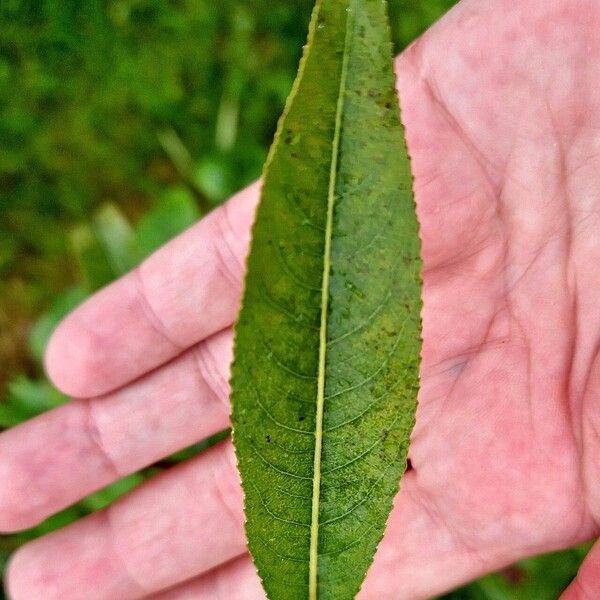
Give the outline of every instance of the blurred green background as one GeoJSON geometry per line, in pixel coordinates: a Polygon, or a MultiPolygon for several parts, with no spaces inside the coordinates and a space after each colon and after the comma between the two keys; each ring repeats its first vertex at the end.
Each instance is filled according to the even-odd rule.
{"type": "MultiPolygon", "coordinates": [[[[66,400],[45,381],[40,361],[48,335],[59,319],[88,295],[131,268],[146,255],[259,175],[281,108],[290,89],[305,36],[312,0],[85,0],[0,0],[0,430],[7,429],[66,400]]],[[[586,548],[531,559],[446,596],[453,599],[526,600],[555,600],[575,573],[586,548]]],[[[10,553],[26,540],[49,531],[101,507],[155,473],[203,449],[202,443],[96,494],[31,531],[18,535],[0,537],[0,574],[10,553]]],[[[455,3],[451,0],[389,0],[397,51],[403,48],[455,3]]]]}

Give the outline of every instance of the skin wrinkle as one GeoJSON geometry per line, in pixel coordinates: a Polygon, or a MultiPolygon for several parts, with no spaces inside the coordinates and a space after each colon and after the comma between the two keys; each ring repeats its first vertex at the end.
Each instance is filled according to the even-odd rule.
{"type": "Polygon", "coordinates": [[[498,188],[498,182],[493,179],[486,167],[486,164],[495,168],[489,159],[478,149],[476,144],[471,139],[465,130],[450,110],[447,103],[443,99],[439,91],[432,80],[426,76],[422,76],[422,80],[428,94],[436,107],[438,107],[441,113],[450,127],[459,137],[467,151],[476,162],[489,185],[490,191],[495,195],[498,188]]]}
{"type": "Polygon", "coordinates": [[[187,347],[173,339],[168,330],[167,326],[160,317],[158,313],[153,307],[148,295],[142,271],[144,266],[143,264],[133,270],[133,280],[137,288],[140,304],[148,321],[156,332],[161,336],[179,352],[183,352],[187,347]]]}
{"type": "MultiPolygon", "coordinates": [[[[523,342],[525,350],[526,361],[527,395],[526,400],[528,404],[528,412],[529,424],[533,434],[537,437],[535,429],[534,409],[532,404],[533,400],[532,395],[532,363],[531,354],[532,350],[530,341],[523,326],[516,316],[514,308],[511,303],[511,291],[508,285],[506,268],[503,276],[504,286],[504,300],[506,304],[506,308],[511,324],[515,326],[518,332],[519,337],[523,342]]],[[[507,241],[506,246],[506,255],[509,255],[509,244],[507,241]]]]}
{"type": "Polygon", "coordinates": [[[573,583],[577,591],[577,595],[576,600],[596,600],[596,596],[594,591],[588,592],[587,588],[579,578],[577,577],[573,583]]]}
{"type": "Polygon", "coordinates": [[[229,209],[227,204],[224,204],[223,217],[215,219],[215,226],[217,230],[217,234],[214,238],[214,248],[217,259],[217,268],[222,275],[229,281],[236,293],[240,294],[244,275],[245,267],[240,261],[231,244],[231,239],[235,239],[239,237],[233,226],[230,218],[228,214],[229,209]]]}
{"type": "MultiPolygon", "coordinates": [[[[559,131],[554,114],[547,96],[546,98],[548,112],[555,137],[559,156],[560,174],[559,181],[562,185],[566,200],[565,205],[568,216],[566,227],[567,258],[565,268],[565,289],[569,290],[577,287],[576,268],[573,263],[574,235],[578,222],[575,222],[574,208],[574,202],[571,196],[569,184],[577,170],[570,172],[567,159],[568,153],[563,140],[564,132],[559,131]]],[[[569,398],[571,425],[575,439],[579,441],[578,445],[582,458],[584,450],[582,428],[580,422],[575,418],[574,411],[582,405],[579,394],[585,394],[585,384],[582,392],[578,393],[575,379],[574,366],[580,333],[579,328],[577,288],[571,293],[572,299],[571,314],[574,333],[571,339],[570,356],[566,393],[569,398]]],[[[585,485],[585,477],[582,466],[581,470],[581,482],[585,485]]],[[[581,126],[581,118],[579,117],[576,124],[577,131],[581,126]]],[[[587,371],[589,376],[593,361],[587,371]]],[[[589,89],[584,91],[589,97],[589,89]]],[[[585,464],[582,459],[581,465],[585,464]]]]}
{"type": "MultiPolygon", "coordinates": [[[[552,232],[549,232],[543,242],[536,248],[532,252],[532,258],[528,260],[524,269],[514,282],[507,287],[509,293],[514,293],[517,286],[529,273],[536,263],[542,256],[544,252],[551,245],[556,242],[560,242],[565,236],[572,238],[574,228],[571,224],[570,218],[566,224],[559,223],[552,232]]],[[[572,287],[572,282],[575,282],[575,276],[566,277],[565,283],[572,287]]],[[[508,259],[505,259],[508,263],[508,259]]],[[[569,246],[570,249],[570,241],[569,246]]]]}
{"type": "Polygon", "coordinates": [[[425,489],[419,487],[418,480],[418,474],[415,470],[415,476],[416,486],[420,492],[418,495],[412,494],[411,496],[414,502],[419,504],[425,512],[432,523],[436,524],[439,528],[447,531],[454,541],[455,547],[464,549],[469,555],[473,557],[480,566],[481,571],[484,572],[488,561],[480,555],[477,549],[467,542],[463,535],[440,516],[440,509],[425,489]]]}
{"type": "Polygon", "coordinates": [[[226,447],[226,452],[222,461],[223,465],[222,469],[215,468],[213,472],[213,478],[218,501],[224,508],[227,515],[231,518],[232,522],[236,527],[243,526],[244,518],[240,518],[239,501],[242,495],[239,480],[239,476],[235,456],[229,439],[222,444],[226,447]]]}
{"type": "MultiPolygon", "coordinates": [[[[434,172],[427,177],[422,177],[414,181],[414,190],[415,194],[421,194],[427,190],[427,188],[438,182],[439,178],[439,173],[434,172]]],[[[481,191],[479,187],[475,186],[467,192],[456,198],[454,198],[449,201],[445,202],[445,207],[450,207],[455,204],[461,204],[481,191]]],[[[435,211],[436,207],[432,210],[435,211]]]]}
{"type": "Polygon", "coordinates": [[[495,322],[502,309],[498,309],[490,318],[484,331],[482,342],[474,346],[466,354],[454,355],[451,360],[455,361],[464,358],[461,362],[461,368],[457,373],[448,391],[443,398],[436,399],[436,404],[439,403],[437,410],[430,419],[434,421],[439,418],[439,415],[446,411],[453,395],[456,389],[460,384],[463,377],[467,374],[469,365],[472,359],[480,357],[483,351],[493,348],[494,344],[504,345],[507,340],[505,337],[491,339],[490,334],[495,322]]]}
{"type": "Polygon", "coordinates": [[[85,429],[86,435],[93,445],[97,452],[105,463],[107,467],[113,474],[116,481],[128,474],[127,470],[122,471],[112,456],[109,447],[104,442],[101,430],[99,426],[99,422],[96,416],[95,407],[96,399],[84,399],[80,401],[85,412],[85,429]]]}
{"type": "MultiPolygon", "coordinates": [[[[582,237],[584,233],[588,233],[588,230],[592,227],[598,227],[600,224],[600,209],[595,210],[583,211],[573,211],[577,214],[583,213],[582,217],[575,221],[574,231],[576,231],[578,236],[582,237]]],[[[598,158],[600,159],[600,155],[598,158]]]]}
{"type": "Polygon", "coordinates": [[[142,598],[155,590],[144,585],[143,577],[139,577],[130,563],[128,558],[130,554],[126,552],[122,552],[119,543],[121,529],[115,525],[113,513],[121,504],[112,504],[98,514],[104,519],[107,528],[108,536],[111,542],[111,547],[114,555],[122,566],[130,581],[139,591],[135,598],[128,597],[128,600],[136,600],[136,598],[142,598]]]}
{"type": "MultiPolygon", "coordinates": [[[[575,166],[570,170],[568,170],[566,174],[569,178],[573,178],[581,169],[588,166],[588,163],[596,161],[597,162],[600,157],[600,150],[599,152],[595,152],[583,159],[575,166]]],[[[590,214],[598,214],[598,210],[593,210],[590,214]]],[[[600,130],[600,128],[596,129],[600,130]]]]}
{"type": "MultiPolygon", "coordinates": [[[[247,238],[247,232],[242,233],[236,230],[231,215],[231,207],[227,202],[223,207],[223,218],[221,221],[217,220],[221,231],[223,240],[230,240],[228,239],[238,240],[247,238]]],[[[231,255],[232,264],[237,265],[240,285],[243,281],[246,269],[244,260],[239,258],[239,253],[233,250],[231,243],[227,243],[227,248],[231,255]]]]}
{"type": "MultiPolygon", "coordinates": [[[[429,96],[446,121],[460,138],[465,148],[477,163],[489,186],[492,196],[496,194],[497,187],[485,168],[484,163],[489,161],[485,158],[466,134],[450,111],[432,82],[424,73],[424,68],[417,68],[421,79],[429,96]]],[[[482,240],[478,249],[472,251],[466,250],[472,246],[471,241],[460,247],[457,254],[447,261],[430,266],[426,266],[423,273],[424,277],[435,271],[444,267],[448,264],[456,265],[457,269],[461,266],[461,262],[465,262],[470,258],[478,256],[486,247],[486,241],[482,240]],[[466,252],[466,256],[460,256],[466,252]]],[[[474,240],[487,216],[484,211],[471,229],[474,240]]],[[[415,43],[413,55],[418,49],[415,43]]],[[[415,187],[415,193],[419,195],[419,190],[415,187]]],[[[469,197],[464,195],[464,199],[469,197]]]]}
{"type": "Polygon", "coordinates": [[[213,397],[225,411],[229,414],[230,409],[229,404],[229,384],[223,377],[218,368],[214,356],[206,343],[200,343],[192,349],[192,360],[196,371],[198,372],[200,380],[204,382],[210,390],[213,397]]]}
{"type": "MultiPolygon", "coordinates": [[[[513,346],[518,346],[517,339],[510,336],[491,337],[490,333],[498,317],[505,308],[501,307],[492,314],[484,331],[483,337],[483,341],[466,349],[462,352],[437,363],[427,369],[428,372],[422,372],[421,378],[434,377],[447,372],[455,375],[448,392],[442,396],[434,398],[429,398],[429,403],[434,402],[439,405],[434,413],[427,418],[427,422],[435,422],[448,407],[448,403],[455,390],[461,384],[461,378],[467,374],[468,367],[472,359],[480,357],[484,351],[505,347],[507,342],[511,342],[513,346]],[[450,362],[451,366],[437,372],[429,372],[430,368],[434,369],[446,362],[450,362]],[[456,364],[460,365],[460,369],[456,369],[456,364]]],[[[418,417],[422,423],[424,418],[421,416],[422,410],[418,417]]]]}
{"type": "Polygon", "coordinates": [[[236,294],[240,292],[240,284],[235,273],[232,272],[230,268],[224,253],[220,246],[221,239],[220,241],[215,240],[214,249],[217,258],[216,267],[218,273],[222,276],[224,280],[228,282],[232,288],[236,290],[236,294]]]}
{"type": "MultiPolygon", "coordinates": [[[[579,442],[579,450],[581,457],[581,461],[580,476],[584,493],[584,497],[588,498],[592,497],[591,487],[595,487],[595,481],[590,481],[590,477],[594,478],[594,473],[590,476],[589,471],[590,460],[588,456],[588,450],[589,444],[586,444],[586,437],[582,426],[582,433],[579,442]]],[[[582,410],[585,410],[585,405],[589,400],[588,390],[594,367],[598,368],[598,364],[600,357],[600,339],[597,340],[592,357],[586,376],[583,393],[582,410]]],[[[595,436],[597,443],[600,443],[600,426],[592,416],[586,424],[592,431],[595,436]]],[[[596,524],[600,523],[600,512],[597,507],[591,506],[586,506],[585,512],[589,514],[596,524]]],[[[598,398],[594,398],[595,402],[598,402],[598,398]]]]}
{"type": "MultiPolygon", "coordinates": [[[[487,249],[487,244],[489,244],[488,240],[483,240],[473,248],[471,248],[472,244],[465,244],[457,253],[440,263],[428,266],[423,271],[423,276],[427,277],[440,271],[444,271],[456,268],[457,269],[463,268],[463,263],[480,256],[483,250],[487,249]]],[[[448,277],[448,272],[444,272],[444,276],[448,277]]],[[[475,230],[479,229],[478,228],[477,224],[474,229],[475,230]]]]}
{"type": "MultiPolygon", "coordinates": [[[[422,379],[432,378],[448,373],[460,372],[468,362],[468,359],[461,356],[455,356],[439,361],[435,364],[429,366],[426,371],[423,371],[421,375],[422,379]]],[[[470,353],[468,351],[463,354],[466,356],[470,353]]]]}
{"type": "MultiPolygon", "coordinates": [[[[577,405],[581,407],[581,396],[576,391],[576,383],[574,379],[574,373],[576,354],[576,350],[580,336],[579,331],[578,307],[579,305],[577,294],[573,293],[571,300],[571,310],[570,310],[573,333],[570,340],[570,345],[566,370],[566,379],[564,392],[569,400],[569,409],[567,412],[570,419],[570,423],[574,439],[577,443],[578,448],[582,447],[581,442],[583,435],[581,421],[574,418],[573,411],[577,405]]],[[[567,280],[565,283],[565,289],[569,289],[569,284],[567,280]]],[[[582,393],[586,393],[584,389],[582,393]]],[[[567,279],[567,274],[565,273],[567,279]]]]}
{"type": "MultiPolygon", "coordinates": [[[[570,194],[570,189],[567,163],[569,152],[565,145],[565,132],[560,131],[547,93],[544,98],[549,119],[557,151],[557,197],[562,199],[567,212],[567,217],[564,227],[558,226],[556,236],[561,235],[565,245],[564,276],[564,288],[567,292],[567,302],[570,306],[569,314],[572,327],[568,329],[574,331],[568,342],[567,362],[565,366],[564,387],[564,392],[568,400],[571,432],[575,441],[582,439],[581,428],[578,424],[578,420],[573,417],[574,397],[573,391],[574,385],[574,368],[575,354],[578,342],[578,307],[577,294],[572,291],[574,279],[572,274],[573,270],[574,229],[573,200],[570,194]]],[[[552,236],[540,247],[529,266],[516,283],[525,277],[540,256],[542,251],[550,244],[554,236],[552,236]]],[[[580,479],[583,484],[584,478],[582,469],[580,469],[580,479]]],[[[581,448],[581,443],[575,446],[581,448]]]]}
{"type": "Polygon", "coordinates": [[[511,341],[514,346],[518,346],[517,340],[507,336],[490,337],[489,332],[492,328],[493,323],[503,309],[502,307],[495,311],[489,320],[486,329],[485,341],[471,346],[456,354],[428,366],[422,373],[422,377],[426,378],[435,376],[452,370],[456,364],[465,365],[469,362],[470,357],[479,353],[485,349],[492,349],[496,344],[498,348],[504,346],[507,342],[511,341]],[[438,367],[442,367],[446,363],[450,363],[450,367],[445,367],[440,371],[435,371],[438,367]]]}
{"type": "MultiPolygon", "coordinates": [[[[573,281],[573,277],[569,277],[569,271],[571,266],[573,250],[573,228],[574,224],[573,211],[573,200],[570,194],[570,189],[568,177],[567,156],[568,151],[565,146],[547,95],[545,97],[550,121],[554,134],[557,146],[558,160],[558,188],[563,191],[565,198],[565,205],[567,212],[567,216],[565,232],[566,244],[565,281],[567,285],[566,290],[570,289],[569,283],[573,281]]],[[[571,381],[571,373],[569,376],[569,390],[571,381]]],[[[574,348],[575,337],[572,343],[572,351],[574,348]]]]}
{"type": "MultiPolygon", "coordinates": [[[[557,141],[559,171],[558,184],[562,189],[562,196],[566,196],[565,205],[569,214],[565,227],[559,226],[555,234],[557,238],[561,233],[567,249],[564,271],[565,275],[564,290],[570,290],[573,286],[574,277],[568,275],[572,271],[573,235],[574,224],[573,226],[572,205],[569,195],[567,160],[567,154],[555,123],[549,104],[547,103],[548,112],[553,128],[554,136],[557,141]]],[[[573,395],[571,391],[573,384],[573,365],[578,338],[577,299],[576,293],[568,293],[572,297],[570,312],[574,328],[574,332],[570,342],[570,358],[566,367],[565,382],[565,394],[569,399],[568,406],[573,408],[573,395]]],[[[548,239],[537,249],[533,258],[530,263],[508,291],[508,295],[513,293],[520,282],[525,279],[543,252],[550,244],[555,236],[553,235],[548,239]]],[[[577,420],[573,417],[571,409],[571,428],[574,439],[581,439],[581,434],[577,432],[577,420]]],[[[528,398],[532,398],[531,387],[531,358],[528,352],[529,370],[529,391],[528,398]]],[[[581,523],[578,530],[584,531],[586,519],[585,508],[582,512],[581,523]]],[[[580,480],[583,488],[584,480],[584,473],[580,472],[580,480]]],[[[556,195],[561,198],[560,192],[556,195]]]]}
{"type": "MultiPolygon", "coordinates": [[[[485,158],[466,134],[450,111],[437,90],[435,85],[425,73],[421,62],[421,68],[416,65],[420,78],[430,98],[443,116],[446,121],[460,138],[465,148],[477,163],[489,186],[491,193],[495,195],[497,186],[485,168],[484,163],[489,161],[485,158]]],[[[442,264],[437,264],[432,267],[428,266],[424,269],[423,276],[428,275],[432,272],[450,264],[460,267],[462,262],[478,255],[486,246],[483,240],[479,249],[471,252],[466,251],[470,244],[463,245],[457,254],[442,264]],[[468,252],[465,256],[461,256],[464,252],[468,252]]],[[[446,400],[450,397],[460,378],[468,367],[472,354],[469,354],[448,393],[446,400]]],[[[422,60],[418,46],[420,39],[408,49],[409,56],[417,55],[422,60]]],[[[484,332],[482,342],[479,348],[479,352],[484,345],[495,316],[493,316],[484,332]]],[[[479,225],[485,218],[485,212],[480,218],[480,223],[472,229],[475,237],[479,229],[479,225]]],[[[444,401],[442,402],[439,411],[443,410],[444,401]]],[[[417,186],[416,193],[420,193],[417,186]]]]}
{"type": "Polygon", "coordinates": [[[426,177],[421,177],[413,182],[415,194],[423,192],[427,188],[432,184],[437,182],[439,178],[439,173],[433,173],[426,177]]]}
{"type": "MultiPolygon", "coordinates": [[[[534,411],[532,403],[532,391],[533,387],[532,382],[532,357],[531,359],[532,348],[525,329],[522,325],[517,317],[511,301],[511,297],[518,285],[525,277],[537,260],[541,255],[546,244],[543,245],[536,253],[533,259],[514,283],[510,284],[508,281],[508,266],[511,254],[511,241],[510,236],[505,236],[503,242],[503,255],[504,269],[502,269],[503,277],[502,279],[504,288],[503,295],[506,308],[510,321],[517,329],[519,338],[523,343],[527,364],[526,363],[527,395],[529,425],[536,438],[534,411]]],[[[496,216],[502,225],[501,228],[505,231],[510,231],[505,205],[506,191],[506,181],[499,191],[496,216]]],[[[510,156],[506,163],[505,171],[510,163],[510,156]]]]}
{"type": "Polygon", "coordinates": [[[216,600],[227,600],[227,586],[222,575],[217,575],[214,587],[215,597],[216,600]]]}
{"type": "MultiPolygon", "coordinates": [[[[226,563],[222,569],[219,569],[214,572],[214,579],[212,583],[207,586],[203,586],[202,591],[203,591],[202,598],[206,598],[218,600],[240,600],[243,598],[239,594],[231,595],[236,586],[231,582],[235,577],[237,566],[237,572],[239,572],[240,557],[237,557],[226,563]]],[[[254,594],[243,594],[244,600],[250,600],[254,598],[259,598],[256,594],[256,585],[253,586],[254,594]]],[[[250,571],[253,576],[255,571],[253,564],[249,569],[246,566],[242,567],[243,571],[250,571]]],[[[184,597],[189,600],[195,600],[197,596],[189,594],[184,597]]],[[[261,600],[265,598],[261,587],[259,592],[261,600]]]]}
{"type": "MultiPolygon", "coordinates": [[[[592,369],[595,363],[600,347],[600,332],[596,333],[592,351],[587,361],[587,365],[582,375],[582,384],[579,391],[574,381],[571,382],[571,390],[572,404],[571,406],[572,418],[575,419],[577,411],[582,412],[585,410],[585,398],[592,369]]],[[[579,279],[577,276],[578,269],[576,264],[572,267],[573,277],[574,297],[576,301],[581,294],[579,287],[579,279]]],[[[586,329],[580,322],[580,314],[576,313],[577,317],[575,324],[577,331],[576,339],[580,338],[582,334],[586,329]]],[[[580,236],[587,230],[575,227],[578,231],[577,235],[580,236]]],[[[586,216],[576,223],[577,225],[586,220],[586,216]]],[[[592,224],[593,223],[588,223],[588,227],[592,224]]],[[[576,356],[576,351],[573,355],[576,356]]]]}
{"type": "Polygon", "coordinates": [[[469,363],[473,356],[477,356],[477,353],[474,353],[467,356],[462,368],[457,374],[447,393],[442,398],[438,399],[439,405],[437,409],[430,418],[434,422],[445,409],[450,401],[454,391],[458,385],[462,377],[464,377],[465,371],[467,371],[469,363]]]}

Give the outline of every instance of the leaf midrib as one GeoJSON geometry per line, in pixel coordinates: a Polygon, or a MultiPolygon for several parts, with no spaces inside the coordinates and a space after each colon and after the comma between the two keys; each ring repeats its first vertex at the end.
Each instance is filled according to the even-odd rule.
{"type": "Polygon", "coordinates": [[[330,166],[324,253],[322,283],[318,370],[317,381],[317,398],[315,432],[315,448],[313,470],[312,510],[311,521],[309,563],[309,600],[318,600],[318,552],[321,474],[326,368],[328,324],[329,297],[333,228],[334,205],[335,201],[343,114],[345,101],[346,85],[350,50],[351,28],[353,20],[354,6],[347,8],[347,15],[345,39],[336,112],[334,135],[332,145],[332,157],[330,166]]]}

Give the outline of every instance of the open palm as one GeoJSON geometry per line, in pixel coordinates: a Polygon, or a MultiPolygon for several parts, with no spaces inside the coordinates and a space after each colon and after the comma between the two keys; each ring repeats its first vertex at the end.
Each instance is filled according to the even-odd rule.
{"type": "MultiPolygon", "coordinates": [[[[527,555],[571,545],[597,535],[600,514],[600,364],[597,360],[600,332],[600,112],[600,6],[593,0],[465,0],[398,59],[399,86],[414,172],[424,258],[424,341],[420,405],[410,453],[412,468],[405,476],[383,541],[359,597],[364,600],[425,598],[527,555]]],[[[0,531],[26,528],[93,491],[228,426],[228,374],[234,321],[239,302],[244,261],[258,190],[254,185],[158,252],[135,271],[98,294],[64,321],[53,337],[47,355],[47,368],[56,385],[78,399],[0,436],[0,531]]],[[[132,599],[136,598],[257,600],[265,597],[245,550],[241,491],[229,440],[141,486],[111,507],[22,548],[10,563],[8,585],[13,600],[132,599]]],[[[570,592],[573,598],[600,597],[600,559],[592,553],[570,592]]]]}

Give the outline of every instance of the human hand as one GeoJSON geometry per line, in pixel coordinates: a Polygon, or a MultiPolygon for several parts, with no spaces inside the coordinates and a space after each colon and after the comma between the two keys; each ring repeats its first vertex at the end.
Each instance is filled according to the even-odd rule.
{"type": "MultiPolygon", "coordinates": [[[[424,340],[420,404],[410,454],[413,469],[406,474],[384,537],[359,599],[423,599],[528,555],[564,547],[597,536],[600,517],[600,409],[599,312],[600,262],[600,6],[592,0],[465,0],[398,59],[399,86],[414,172],[424,258],[424,340]]],[[[243,266],[258,190],[254,185],[152,256],[134,272],[100,292],[65,320],[54,334],[47,353],[47,370],[58,387],[79,399],[0,435],[0,531],[27,528],[89,493],[228,426],[228,370],[234,321],[240,299],[243,266]]],[[[9,564],[8,587],[13,600],[139,599],[259,599],[265,598],[245,548],[241,489],[229,440],[148,482],[105,510],[23,547],[9,564]]],[[[566,598],[600,598],[600,550],[592,553],[566,598]]]]}

